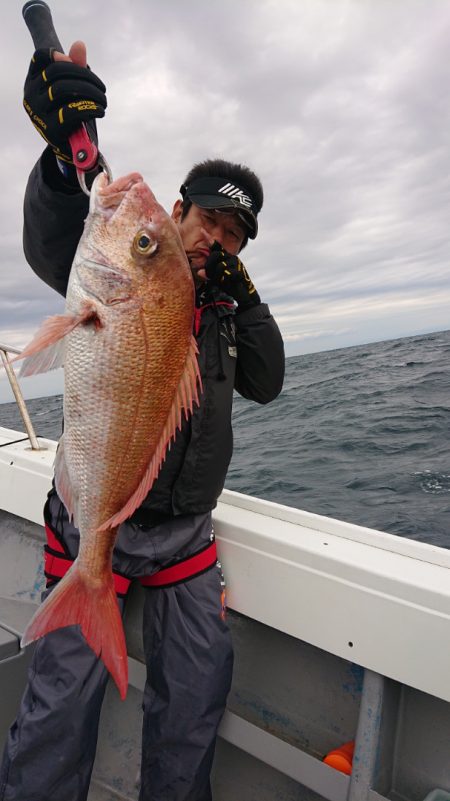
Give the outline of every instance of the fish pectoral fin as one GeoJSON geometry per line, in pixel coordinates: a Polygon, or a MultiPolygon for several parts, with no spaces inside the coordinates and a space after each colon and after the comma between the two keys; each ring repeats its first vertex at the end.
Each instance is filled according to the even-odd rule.
{"type": "Polygon", "coordinates": [[[64,366],[65,358],[65,345],[64,338],[54,345],[47,347],[35,354],[24,358],[24,360],[19,373],[20,377],[24,377],[44,373],[64,366]]]}
{"type": "Polygon", "coordinates": [[[22,647],[59,628],[72,625],[79,625],[88,644],[97,656],[101,658],[117,685],[122,699],[126,696],[128,681],[128,666],[127,653],[122,621],[117,601],[112,574],[106,574],[104,583],[90,582],[89,577],[82,574],[76,561],[36,612],[27,627],[21,641],[22,647]]]}
{"type": "Polygon", "coordinates": [[[95,304],[90,301],[86,301],[79,314],[74,315],[70,314],[56,315],[48,318],[44,322],[31,341],[18,356],[10,361],[25,359],[20,372],[21,377],[28,376],[58,368],[64,364],[65,348],[64,337],[80,325],[91,321],[97,324],[98,319],[95,304]]]}
{"type": "Polygon", "coordinates": [[[77,499],[74,494],[66,463],[64,447],[64,435],[62,435],[59,442],[56,454],[54,466],[55,484],[56,490],[59,497],[62,501],[67,511],[70,520],[77,526],[77,517],[76,515],[77,499]]]}
{"type": "Polygon", "coordinates": [[[146,470],[136,490],[122,509],[103,524],[98,530],[105,530],[120,525],[124,520],[128,519],[141,504],[147,495],[157,477],[171,443],[175,438],[177,429],[181,429],[183,412],[186,419],[193,410],[194,403],[199,406],[199,397],[198,390],[202,391],[202,384],[197,359],[198,350],[195,338],[191,337],[186,363],[166,422],[163,428],[159,441],[146,470]]]}

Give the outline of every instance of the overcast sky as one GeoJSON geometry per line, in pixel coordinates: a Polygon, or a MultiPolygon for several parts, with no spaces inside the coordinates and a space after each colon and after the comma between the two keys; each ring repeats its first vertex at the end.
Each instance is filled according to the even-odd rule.
{"type": "MultiPolygon", "coordinates": [[[[108,116],[99,123],[100,147],[116,176],[135,170],[140,171],[166,209],[171,210],[183,178],[194,162],[216,156],[246,163],[258,173],[266,190],[258,237],[243,253],[243,259],[263,300],[269,303],[285,338],[287,355],[310,352],[449,328],[450,288],[450,57],[450,4],[443,0],[328,0],[138,0],[50,1],[56,30],[66,50],[75,38],[87,41],[89,64],[108,86],[108,116]]],[[[7,0],[2,14],[2,125],[0,129],[2,176],[1,210],[0,343],[23,347],[44,317],[62,311],[62,300],[33,274],[23,257],[21,239],[23,193],[30,169],[41,151],[41,141],[22,109],[22,89],[33,47],[21,15],[22,2],[7,0]]],[[[55,378],[24,379],[25,395],[49,394],[55,378]]],[[[0,401],[13,398],[2,376],[0,380],[0,401]]]]}

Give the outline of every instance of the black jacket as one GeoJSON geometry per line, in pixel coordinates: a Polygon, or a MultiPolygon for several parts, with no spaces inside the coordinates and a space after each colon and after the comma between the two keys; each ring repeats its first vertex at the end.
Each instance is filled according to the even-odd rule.
{"type": "MultiPolygon", "coordinates": [[[[206,512],[214,507],[223,487],[233,448],[231,421],[232,400],[234,388],[243,396],[259,403],[268,403],[281,391],[284,374],[284,351],[281,335],[267,305],[263,303],[237,314],[232,300],[215,288],[209,288],[197,300],[195,332],[199,349],[199,364],[204,387],[200,405],[178,434],[168,453],[158,478],[137,514],[137,520],[150,523],[159,515],[174,515],[206,512]]],[[[72,262],[88,210],[88,198],[79,190],[70,192],[55,175],[54,155],[47,149],[31,173],[26,190],[24,206],[24,249],[27,261],[40,278],[61,294],[65,295],[72,262]]]]}

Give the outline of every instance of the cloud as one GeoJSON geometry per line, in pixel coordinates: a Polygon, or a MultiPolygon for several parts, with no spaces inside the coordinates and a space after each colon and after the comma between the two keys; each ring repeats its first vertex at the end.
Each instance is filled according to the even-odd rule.
{"type": "MultiPolygon", "coordinates": [[[[170,210],[182,180],[194,162],[210,156],[222,156],[251,165],[264,181],[265,201],[258,238],[242,255],[262,297],[269,302],[285,336],[288,353],[447,328],[450,277],[448,135],[450,110],[448,105],[450,8],[436,0],[403,3],[311,0],[300,3],[289,0],[228,0],[224,3],[176,0],[159,4],[100,0],[95,5],[81,0],[76,4],[54,6],[55,25],[66,48],[73,38],[87,38],[90,65],[107,83],[109,103],[106,119],[99,122],[100,146],[116,175],[137,169],[142,172],[165,207],[170,210]]],[[[4,121],[1,132],[3,191],[0,197],[0,243],[3,251],[0,284],[0,339],[23,345],[44,316],[61,311],[61,299],[39,281],[26,264],[21,249],[22,199],[29,171],[42,148],[21,107],[22,87],[32,48],[17,5],[9,3],[4,13],[5,62],[9,66],[1,75],[4,121]]]]}

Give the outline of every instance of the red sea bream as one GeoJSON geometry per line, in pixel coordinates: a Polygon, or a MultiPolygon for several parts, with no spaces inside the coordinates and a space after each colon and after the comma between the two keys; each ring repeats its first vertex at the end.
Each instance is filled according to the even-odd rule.
{"type": "Polygon", "coordinates": [[[80,532],[80,551],[75,563],[36,613],[23,636],[24,645],[59,627],[78,624],[92,650],[103,660],[124,698],[127,685],[127,658],[123,628],[113,584],[111,560],[118,527],[141,504],[157,476],[169,444],[181,423],[182,414],[188,415],[198,400],[199,377],[196,345],[192,335],[194,288],[190,270],[176,225],[160,205],[140,175],[135,173],[108,184],[104,173],[97,176],[91,192],[90,209],[71,270],[65,314],[49,318],[19,358],[26,357],[21,374],[38,372],[64,364],[65,376],[64,405],[64,433],[60,441],[55,462],[56,489],[80,532]]]}

